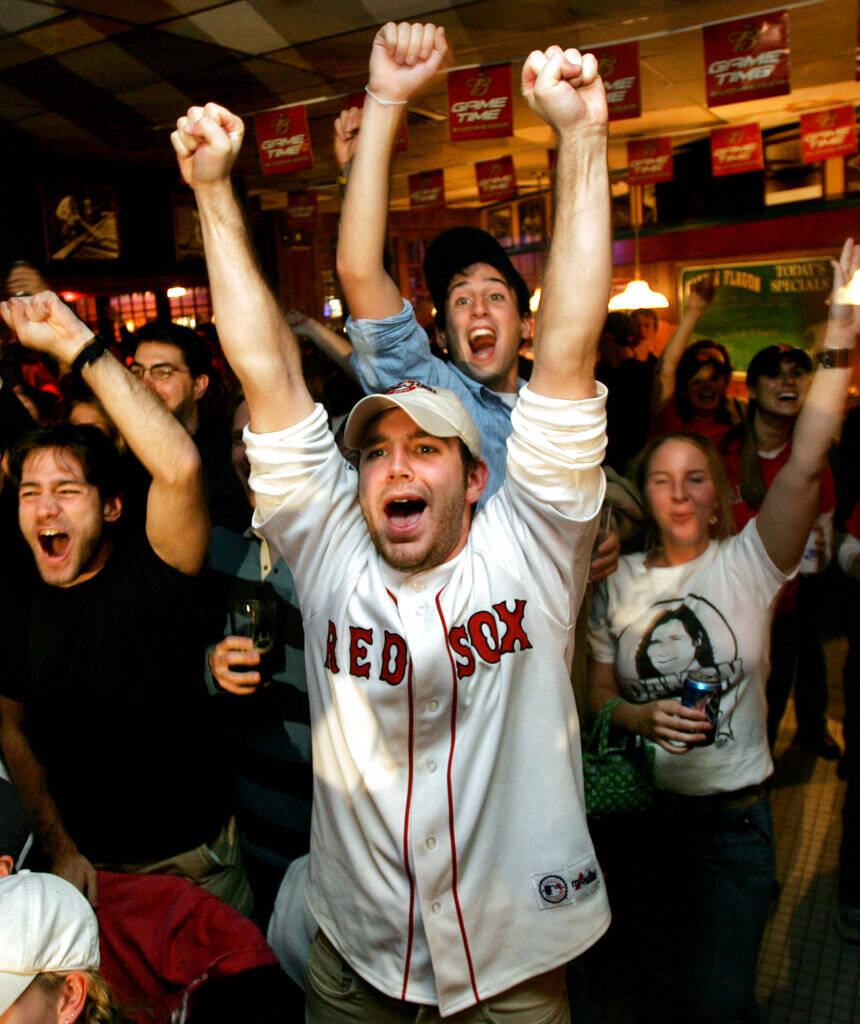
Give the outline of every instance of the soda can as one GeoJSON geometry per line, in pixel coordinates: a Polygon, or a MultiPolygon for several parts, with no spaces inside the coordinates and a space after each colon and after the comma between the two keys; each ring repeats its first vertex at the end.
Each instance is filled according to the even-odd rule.
{"type": "Polygon", "coordinates": [[[722,685],[712,670],[693,670],[685,680],[682,701],[683,706],[704,711],[713,728],[707,733],[703,734],[706,738],[693,746],[705,746],[713,744],[716,738],[722,685]]]}

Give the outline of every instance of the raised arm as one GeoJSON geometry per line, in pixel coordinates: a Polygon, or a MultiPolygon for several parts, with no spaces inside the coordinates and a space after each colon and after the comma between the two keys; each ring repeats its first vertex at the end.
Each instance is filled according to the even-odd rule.
{"type": "Polygon", "coordinates": [[[183,179],[194,190],[200,217],[213,304],[221,345],[230,364],[241,383],[250,408],[250,428],[258,433],[278,431],[298,423],[313,411],[313,402],[303,379],[299,349],[276,300],[263,277],[251,243],[245,221],[230,182],[230,173],[242,143],[245,128],[240,118],[212,102],[203,107],[192,107],[177,123],[177,129],[171,137],[183,179]]]}
{"type": "Polygon", "coordinates": [[[594,371],[599,337],[605,319],[611,284],[611,242],[607,144],[608,118],[605,92],[593,55],[553,46],[543,52],[534,50],[523,65],[522,92],[530,107],[559,133],[552,242],[542,282],[542,295],[535,328],[535,364],[529,389],[549,397],[582,399],[594,397],[594,371]]]}
{"type": "MultiPolygon", "coordinates": [[[[134,453],[152,476],[147,502],[146,531],[150,544],[160,558],[180,571],[192,575],[197,573],[203,565],[209,540],[209,519],[206,507],[200,458],[193,439],[153,393],[106,350],[82,368],[82,376],[134,453]]],[[[92,331],[52,292],[44,292],[27,298],[13,298],[2,304],[2,315],[24,345],[70,364],[94,338],[92,331]]]]}
{"type": "Polygon", "coordinates": [[[294,335],[298,338],[304,338],[310,341],[345,373],[355,380],[355,373],[350,362],[353,347],[348,338],[307,315],[296,310],[290,310],[287,314],[287,321],[294,335]]]}
{"type": "Polygon", "coordinates": [[[673,397],[675,389],[675,376],[678,365],[699,319],[712,301],[715,290],[715,283],[711,274],[695,282],[691,287],[684,312],[676,328],[663,349],[657,362],[652,399],[652,406],[656,411],[673,397]]]}
{"type": "Polygon", "coordinates": [[[815,373],[794,429],[791,454],[787,463],[777,475],[768,491],[757,519],[758,530],[767,552],[776,566],[787,573],[797,566],[818,510],[820,478],[826,464],[831,443],[836,436],[845,413],[847,391],[852,377],[851,355],[860,329],[860,307],[839,305],[838,292],[860,267],[860,248],[849,238],[843,248],[839,261],[834,263],[834,289],[822,353],[833,365],[821,364],[815,373]]]}
{"type": "Polygon", "coordinates": [[[363,108],[357,146],[351,163],[341,217],[337,254],[338,274],[353,318],[383,319],[399,313],[402,307],[400,290],[384,268],[383,259],[389,200],[389,169],[397,131],[406,103],[415,92],[427,83],[438,70],[447,52],[444,28],[428,25],[388,22],[379,30],[374,40],[370,61],[368,95],[363,108]]]}

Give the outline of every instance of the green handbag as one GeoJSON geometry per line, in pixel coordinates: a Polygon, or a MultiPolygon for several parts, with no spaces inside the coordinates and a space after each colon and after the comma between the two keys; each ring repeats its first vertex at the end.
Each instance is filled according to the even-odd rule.
{"type": "Polygon", "coordinates": [[[654,751],[639,735],[630,735],[619,746],[609,746],[610,717],[614,708],[624,701],[617,697],[603,706],[596,716],[590,733],[583,737],[583,763],[586,810],[590,818],[598,818],[613,814],[644,810],[653,802],[654,794],[653,769],[654,751]]]}

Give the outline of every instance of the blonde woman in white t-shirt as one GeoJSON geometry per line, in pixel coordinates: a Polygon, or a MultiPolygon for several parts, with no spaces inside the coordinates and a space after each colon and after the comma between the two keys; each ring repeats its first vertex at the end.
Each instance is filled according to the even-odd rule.
{"type": "Polygon", "coordinates": [[[834,298],[820,361],[797,425],[791,458],[775,479],[757,517],[734,537],[726,483],[716,449],[701,437],[680,433],[654,439],[641,455],[634,475],[650,515],[651,538],[644,552],[624,557],[595,600],[590,640],[589,695],[594,711],[620,696],[610,718],[615,729],[643,735],[654,745],[658,804],[648,813],[641,844],[625,843],[624,867],[635,868],[636,890],[644,898],[636,934],[648,964],[642,1019],[720,1022],[758,1020],[754,996],[756,960],[775,878],[772,824],[764,784],[773,769],[767,741],[764,686],[769,670],[769,629],[774,602],[785,581],[795,573],[817,510],[820,477],[843,415],[860,315],[857,306],[839,305],[837,292],[860,266],[860,249],[849,239],[834,270],[834,298]],[[719,715],[713,726],[703,711],[681,705],[685,676],[698,665],[721,684],[719,715]]]}

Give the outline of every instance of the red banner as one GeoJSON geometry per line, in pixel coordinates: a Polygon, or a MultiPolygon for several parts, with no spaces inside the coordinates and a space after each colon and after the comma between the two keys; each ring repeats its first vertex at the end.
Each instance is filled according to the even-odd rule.
{"type": "Polygon", "coordinates": [[[671,137],[659,137],[628,141],[627,146],[628,176],[628,184],[646,184],[669,181],[673,179],[673,153],[671,137]]]}
{"type": "Polygon", "coordinates": [[[497,202],[516,198],[518,193],[516,177],[512,156],[506,155],[494,160],[483,161],[475,164],[475,168],[480,203],[486,203],[497,202]]]}
{"type": "Polygon", "coordinates": [[[442,168],[409,175],[410,209],[440,207],[445,205],[444,184],[444,176],[442,168]]]}
{"type": "Polygon", "coordinates": [[[803,162],[807,163],[819,161],[828,158],[854,154],[857,150],[857,127],[853,104],[848,104],[827,110],[801,114],[801,135],[803,162]]]}
{"type": "Polygon", "coordinates": [[[641,113],[639,50],[638,40],[605,47],[597,47],[590,50],[598,60],[598,69],[606,90],[610,121],[619,119],[639,117],[641,113]]]}
{"type": "MultiPolygon", "coordinates": [[[[406,115],[404,115],[400,123],[395,141],[394,150],[395,153],[401,153],[407,151],[409,146],[409,141],[406,115]]],[[[367,96],[366,92],[363,91],[354,93],[348,95],[344,102],[344,109],[355,107],[362,109],[367,96]]]]}
{"type": "Polygon", "coordinates": [[[317,194],[315,190],[304,190],[288,193],[287,218],[288,230],[313,230],[316,224],[317,206],[317,194]]]}
{"type": "Polygon", "coordinates": [[[513,132],[513,113],[510,63],[488,67],[472,68],[451,72],[448,76],[448,98],[450,138],[452,142],[479,139],[491,139],[511,136],[513,132]]]}
{"type": "Polygon", "coordinates": [[[277,174],[289,171],[308,169],[312,167],[313,162],[311,153],[306,110],[304,105],[280,108],[255,115],[255,122],[261,169],[264,174],[277,174]]]}
{"type": "Polygon", "coordinates": [[[709,107],[784,94],[790,91],[790,59],[787,12],[783,10],[707,26],[703,30],[706,76],[707,102],[709,107]]]}
{"type": "Polygon", "coordinates": [[[758,123],[739,126],[731,126],[712,130],[710,134],[712,170],[713,176],[721,176],[752,171],[763,170],[764,166],[763,148],[760,127],[758,123]]]}

